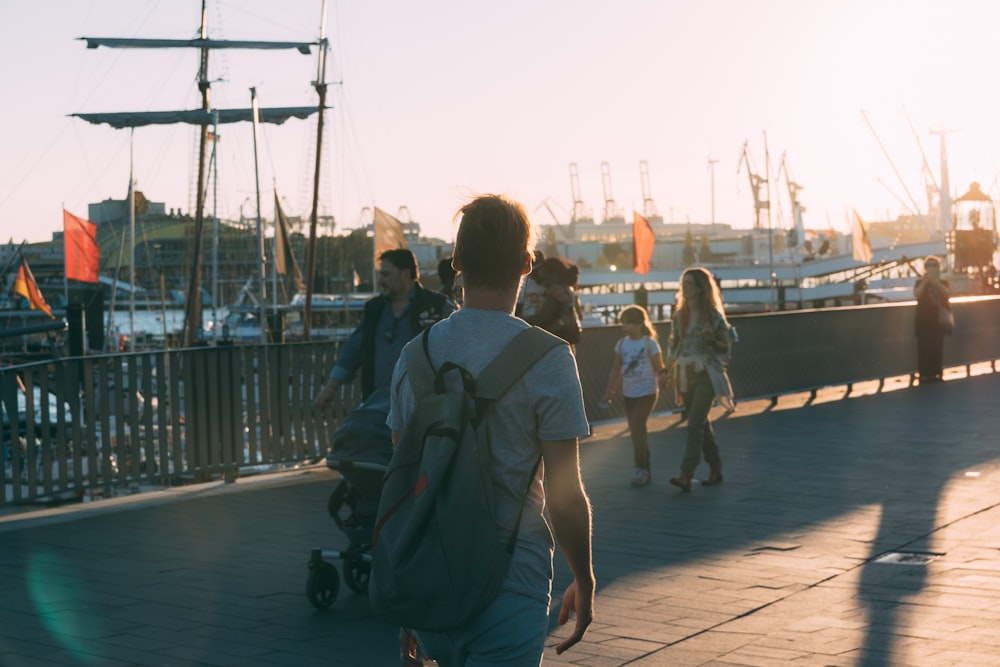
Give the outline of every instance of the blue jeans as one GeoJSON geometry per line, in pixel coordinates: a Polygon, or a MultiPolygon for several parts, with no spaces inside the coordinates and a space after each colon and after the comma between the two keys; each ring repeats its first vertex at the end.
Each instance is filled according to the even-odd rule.
{"type": "Polygon", "coordinates": [[[416,632],[417,638],[425,654],[438,662],[440,667],[497,667],[501,666],[522,667],[540,664],[548,631],[548,605],[543,601],[502,590],[497,597],[483,612],[463,626],[455,630],[444,632],[416,632]]]}

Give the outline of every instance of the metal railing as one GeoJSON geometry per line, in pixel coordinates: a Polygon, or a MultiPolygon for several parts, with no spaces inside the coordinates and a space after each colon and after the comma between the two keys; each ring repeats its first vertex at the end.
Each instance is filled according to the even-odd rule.
{"type": "MultiPolygon", "coordinates": [[[[5,490],[1,505],[130,492],[143,486],[162,487],[219,478],[231,480],[240,474],[318,460],[328,452],[337,422],[359,401],[357,383],[344,388],[339,406],[319,415],[310,405],[336,358],[339,346],[325,342],[227,346],[73,358],[0,368],[0,403],[5,490]]],[[[766,397],[912,373],[917,361],[911,303],[733,317],[740,339],[729,372],[737,399],[766,397]]],[[[945,341],[945,365],[956,366],[1000,359],[1000,296],[954,300],[956,331],[945,341]]],[[[620,327],[586,328],[576,351],[588,416],[595,421],[622,416],[620,400],[607,409],[597,407],[611,368],[613,344],[621,335],[620,327]]],[[[671,392],[663,392],[657,410],[673,409],[671,392]]],[[[665,342],[670,323],[656,323],[660,340],[665,342]]]]}

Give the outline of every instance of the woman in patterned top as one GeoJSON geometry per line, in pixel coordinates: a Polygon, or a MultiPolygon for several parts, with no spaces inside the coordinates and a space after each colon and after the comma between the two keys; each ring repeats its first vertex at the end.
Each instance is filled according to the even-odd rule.
{"type": "Polygon", "coordinates": [[[686,492],[690,491],[694,471],[703,456],[710,468],[709,477],[701,483],[707,486],[721,483],[723,479],[721,459],[709,416],[710,409],[716,400],[730,413],[734,408],[732,389],[725,369],[729,359],[734,331],[726,319],[718,286],[709,272],[701,267],[691,267],[682,274],[682,282],[672,323],[668,347],[668,365],[674,369],[674,379],[677,396],[685,407],[688,420],[686,447],[679,476],[670,479],[670,483],[686,492]]]}

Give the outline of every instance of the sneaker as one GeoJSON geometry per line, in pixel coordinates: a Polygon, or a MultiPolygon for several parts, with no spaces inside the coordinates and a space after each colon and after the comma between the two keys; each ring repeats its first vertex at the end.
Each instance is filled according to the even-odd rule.
{"type": "Polygon", "coordinates": [[[649,483],[651,476],[649,471],[642,468],[637,467],[634,471],[630,482],[632,486],[643,486],[649,483]]]}

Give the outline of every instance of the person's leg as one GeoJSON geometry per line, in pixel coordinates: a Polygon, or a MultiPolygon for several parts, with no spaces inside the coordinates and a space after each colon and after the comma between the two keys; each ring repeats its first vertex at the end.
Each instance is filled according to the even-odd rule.
{"type": "Polygon", "coordinates": [[[682,466],[682,472],[692,474],[702,458],[702,452],[707,430],[711,433],[711,427],[708,417],[714,397],[714,393],[707,373],[693,374],[690,390],[685,402],[688,407],[688,422],[685,454],[682,466]]]}
{"type": "Polygon", "coordinates": [[[440,667],[520,667],[540,664],[548,629],[548,608],[545,601],[504,591],[480,614],[464,627],[452,631],[439,633],[418,631],[417,636],[421,646],[428,657],[437,661],[440,667]]]}
{"type": "Polygon", "coordinates": [[[927,362],[927,343],[926,336],[917,335],[917,372],[920,382],[923,383],[928,379],[927,370],[928,363],[927,362]]]}
{"type": "Polygon", "coordinates": [[[938,379],[942,379],[943,375],[943,346],[944,338],[943,334],[937,333],[929,338],[929,344],[930,348],[929,353],[928,366],[933,378],[938,379]]]}
{"type": "Polygon", "coordinates": [[[638,397],[625,397],[624,401],[627,420],[634,452],[635,467],[650,471],[650,461],[648,441],[648,419],[656,400],[657,394],[638,397]]]}
{"type": "Polygon", "coordinates": [[[682,461],[680,475],[675,478],[671,478],[670,482],[685,491],[690,491],[690,483],[694,472],[701,459],[706,426],[711,427],[707,423],[710,409],[714,398],[714,394],[708,374],[704,372],[690,374],[688,391],[684,394],[684,403],[687,408],[688,420],[685,454],[682,461]]]}
{"type": "Polygon", "coordinates": [[[706,414],[702,445],[702,454],[706,463],[708,463],[710,470],[708,478],[704,479],[702,484],[708,486],[718,484],[722,482],[722,462],[710,417],[706,414]]]}

